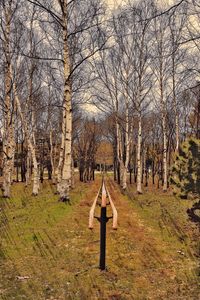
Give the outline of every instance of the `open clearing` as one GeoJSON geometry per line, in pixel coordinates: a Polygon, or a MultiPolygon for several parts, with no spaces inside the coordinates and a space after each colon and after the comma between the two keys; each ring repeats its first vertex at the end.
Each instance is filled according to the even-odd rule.
{"type": "Polygon", "coordinates": [[[192,201],[182,201],[156,190],[137,197],[134,192],[134,188],[129,188],[127,195],[122,195],[121,191],[111,178],[107,179],[107,185],[119,214],[119,227],[117,231],[112,231],[112,221],[108,221],[107,248],[107,261],[108,271],[102,272],[98,269],[99,251],[99,224],[96,220],[93,232],[88,229],[88,213],[101,182],[98,176],[95,182],[88,184],[79,183],[72,193],[71,205],[59,202],[51,186],[46,180],[43,184],[43,189],[38,197],[31,197],[31,188],[26,188],[20,183],[16,184],[12,193],[13,197],[9,200],[0,199],[0,263],[1,267],[0,280],[0,300],[17,300],[26,299],[30,300],[65,299],[137,299],[199,299],[198,239],[199,235],[198,227],[189,221],[186,211],[188,207],[192,207],[192,201]]]}

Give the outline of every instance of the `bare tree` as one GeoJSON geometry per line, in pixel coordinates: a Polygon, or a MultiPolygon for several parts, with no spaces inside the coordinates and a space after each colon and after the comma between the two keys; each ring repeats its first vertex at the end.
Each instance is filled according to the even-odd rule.
{"type": "Polygon", "coordinates": [[[14,17],[18,7],[18,2],[14,1],[1,1],[0,5],[1,11],[1,33],[2,47],[4,59],[4,71],[3,69],[4,77],[4,92],[3,99],[4,97],[3,106],[3,115],[4,119],[3,130],[3,152],[4,156],[3,169],[3,193],[4,197],[10,197],[10,190],[12,178],[14,163],[15,144],[14,135],[14,100],[12,96],[12,82],[11,69],[13,53],[13,50],[11,45],[13,29],[13,23],[14,17]]]}
{"type": "MultiPolygon", "coordinates": [[[[69,2],[67,0],[59,1],[50,1],[43,3],[36,1],[29,1],[45,12],[47,21],[48,22],[54,21],[54,29],[59,36],[59,48],[62,47],[58,51],[59,54],[58,61],[62,62],[62,66],[63,98],[62,128],[60,153],[58,169],[58,190],[61,200],[65,201],[69,199],[69,191],[71,183],[72,148],[72,99],[73,77],[78,67],[99,50],[99,45],[90,48],[88,44],[88,37],[93,36],[98,33],[98,30],[92,31],[89,29],[98,28],[99,17],[102,13],[102,6],[100,1],[78,1],[74,0],[69,2]],[[85,50],[88,48],[89,51],[85,50]]],[[[50,28],[45,27],[47,37],[51,37],[50,28]]],[[[52,60],[56,60],[54,57],[52,60]]]]}

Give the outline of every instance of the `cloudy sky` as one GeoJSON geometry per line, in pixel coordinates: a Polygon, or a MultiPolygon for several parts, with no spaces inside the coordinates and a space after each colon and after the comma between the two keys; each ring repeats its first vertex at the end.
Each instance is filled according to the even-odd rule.
{"type": "MultiPolygon", "coordinates": [[[[121,3],[124,1],[122,0],[104,0],[112,7],[116,6],[116,7],[121,3]]],[[[162,5],[163,5],[163,4],[167,6],[167,5],[171,5],[176,1],[172,0],[157,0],[158,3],[162,5]]],[[[135,1],[133,0],[132,0],[133,2],[135,1]]],[[[143,0],[139,0],[141,1],[143,0]]]]}
{"type": "Polygon", "coordinates": [[[111,7],[115,6],[119,6],[117,5],[119,4],[123,1],[121,0],[106,0],[106,1],[111,7]]]}

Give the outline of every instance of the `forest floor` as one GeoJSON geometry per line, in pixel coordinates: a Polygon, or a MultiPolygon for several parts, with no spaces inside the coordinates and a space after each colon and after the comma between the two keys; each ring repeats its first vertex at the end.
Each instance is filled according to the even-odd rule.
{"type": "Polygon", "coordinates": [[[123,195],[110,176],[107,180],[107,185],[119,214],[119,227],[117,231],[112,231],[112,219],[107,224],[107,271],[98,270],[99,250],[99,224],[96,219],[93,231],[88,229],[88,214],[93,201],[101,183],[101,179],[98,176],[94,183],[77,183],[77,187],[71,193],[71,205],[63,203],[57,201],[58,196],[54,194],[54,188],[45,180],[42,191],[38,197],[31,196],[31,190],[20,183],[16,183],[13,187],[11,200],[0,199],[0,300],[7,300],[44,300],[57,300],[72,299],[89,300],[102,299],[119,300],[132,299],[136,300],[155,299],[185,299],[200,299],[199,272],[198,261],[199,257],[198,248],[199,230],[197,226],[187,219],[187,208],[192,206],[193,201],[179,200],[169,194],[164,194],[160,191],[152,189],[151,193],[147,192],[140,196],[136,195],[134,186],[129,187],[127,195],[123,195]]]}

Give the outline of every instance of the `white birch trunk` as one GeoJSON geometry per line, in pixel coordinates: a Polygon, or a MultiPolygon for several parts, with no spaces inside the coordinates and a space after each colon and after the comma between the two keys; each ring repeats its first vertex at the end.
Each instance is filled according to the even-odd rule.
{"type": "Polygon", "coordinates": [[[71,182],[71,188],[73,189],[75,186],[75,176],[74,165],[74,161],[72,157],[72,169],[71,182]]]}
{"type": "Polygon", "coordinates": [[[116,121],[116,132],[117,146],[117,158],[120,163],[120,144],[119,129],[119,125],[117,119],[116,121]]]}
{"type": "Polygon", "coordinates": [[[120,167],[120,183],[123,190],[126,190],[127,186],[127,171],[130,158],[130,146],[129,127],[129,123],[128,106],[126,106],[126,110],[125,115],[126,113],[125,137],[125,148],[126,156],[125,163],[123,159],[122,141],[121,134],[118,121],[116,117],[116,130],[117,148],[117,157],[120,167]]]}
{"type": "Polygon", "coordinates": [[[67,41],[67,0],[63,0],[63,50],[64,72],[64,118],[63,122],[65,122],[64,143],[64,154],[62,174],[62,178],[59,187],[60,201],[69,201],[69,192],[71,184],[71,177],[72,155],[71,151],[72,133],[72,119],[71,96],[71,86],[69,78],[70,72],[70,62],[69,51],[67,41]]]}
{"type": "Polygon", "coordinates": [[[31,154],[29,148],[28,150],[27,156],[27,160],[26,167],[27,165],[26,172],[26,186],[28,186],[30,184],[31,180],[31,154]]]}
{"type": "Polygon", "coordinates": [[[14,137],[13,129],[11,124],[9,124],[9,128],[10,127],[7,132],[6,141],[4,148],[5,153],[5,157],[3,169],[3,197],[8,198],[10,198],[10,192],[12,180],[13,163],[15,150],[14,137]]]}
{"type": "Polygon", "coordinates": [[[176,146],[175,151],[178,152],[179,150],[180,141],[179,134],[179,118],[177,110],[177,109],[176,107],[175,116],[175,125],[176,139],[176,146]]]}
{"type": "Polygon", "coordinates": [[[121,134],[119,125],[118,120],[116,124],[117,136],[117,156],[120,168],[120,183],[121,187],[123,185],[124,175],[125,171],[124,173],[124,169],[123,156],[122,145],[121,134]]]}
{"type": "Polygon", "coordinates": [[[29,139],[28,141],[28,145],[32,155],[33,167],[33,187],[32,194],[35,196],[37,196],[39,191],[40,186],[39,183],[39,171],[36,155],[36,151],[35,146],[29,139]]]}
{"type": "Polygon", "coordinates": [[[10,45],[10,24],[12,12],[10,8],[6,7],[5,10],[5,17],[6,23],[5,34],[5,38],[4,49],[6,58],[5,75],[5,119],[4,128],[3,147],[4,153],[3,176],[3,196],[9,199],[10,195],[10,191],[12,179],[12,174],[14,161],[15,145],[14,137],[13,118],[11,103],[11,91],[12,85],[11,72],[11,68],[10,45]]]}
{"type": "Polygon", "coordinates": [[[163,184],[163,190],[164,192],[167,191],[167,181],[168,177],[167,162],[167,135],[166,122],[166,118],[165,114],[162,114],[162,119],[163,135],[163,181],[164,179],[163,184]]]}
{"type": "Polygon", "coordinates": [[[127,169],[125,165],[123,163],[122,165],[122,178],[121,176],[122,180],[122,184],[120,185],[122,185],[122,189],[125,190],[126,190],[127,186],[127,169]]]}
{"type": "Polygon", "coordinates": [[[123,168],[122,187],[124,191],[127,187],[127,171],[130,158],[130,147],[129,130],[129,116],[128,103],[126,103],[126,124],[125,131],[126,129],[125,136],[125,147],[126,155],[125,164],[123,168]]]}
{"type": "Polygon", "coordinates": [[[162,78],[160,82],[161,100],[161,107],[162,113],[161,111],[162,117],[162,122],[163,140],[163,190],[164,192],[167,191],[167,186],[168,174],[167,157],[167,135],[166,118],[166,110],[163,93],[163,89],[162,78]]]}
{"type": "MultiPolygon", "coordinates": [[[[22,124],[22,128],[25,136],[27,140],[28,148],[31,154],[33,163],[33,188],[32,193],[34,196],[38,195],[39,189],[39,170],[36,155],[35,143],[31,141],[31,136],[29,135],[28,126],[28,125],[25,119],[21,108],[21,104],[18,96],[15,82],[13,80],[13,87],[15,99],[17,107],[21,120],[22,124]]],[[[32,136],[33,141],[36,139],[34,138],[36,137],[32,136]]]]}
{"type": "MultiPolygon", "coordinates": [[[[179,148],[180,141],[178,140],[180,140],[179,135],[179,117],[178,113],[177,102],[175,88],[175,81],[173,84],[174,88],[173,86],[173,100],[174,104],[175,116],[175,129],[176,143],[175,152],[178,152],[179,148]]],[[[175,80],[174,78],[173,81],[175,80]]]]}
{"type": "MultiPolygon", "coordinates": [[[[27,140],[28,146],[30,150],[32,158],[33,166],[33,189],[32,194],[35,196],[37,196],[39,191],[40,185],[39,168],[36,153],[36,148],[35,129],[35,113],[33,107],[33,101],[32,97],[33,91],[33,73],[31,73],[29,83],[29,95],[30,93],[29,99],[30,97],[29,101],[31,106],[32,112],[31,118],[32,126],[32,130],[30,138],[28,135],[28,125],[26,122],[25,117],[24,119],[24,123],[26,130],[27,140]]],[[[19,103],[21,102],[19,101],[18,101],[19,103]]]]}
{"type": "Polygon", "coordinates": [[[62,178],[62,173],[64,157],[64,148],[65,132],[66,123],[65,120],[65,102],[64,104],[62,118],[62,124],[61,141],[61,145],[60,149],[59,160],[57,168],[57,193],[61,192],[60,191],[60,186],[62,178]]]}
{"type": "Polygon", "coordinates": [[[54,153],[53,142],[52,129],[50,129],[50,137],[49,135],[50,143],[50,159],[51,165],[52,177],[52,181],[54,185],[55,183],[55,179],[56,181],[55,174],[55,170],[54,157],[54,153]]]}
{"type": "Polygon", "coordinates": [[[172,81],[173,97],[173,101],[175,113],[175,129],[176,143],[175,152],[178,152],[179,148],[179,118],[177,105],[176,90],[176,86],[175,63],[175,52],[172,56],[172,81]]]}
{"type": "Polygon", "coordinates": [[[137,150],[137,192],[138,194],[142,194],[142,188],[141,184],[142,178],[142,169],[141,156],[141,152],[142,136],[142,123],[141,114],[139,114],[138,127],[138,133],[137,150]]]}
{"type": "MultiPolygon", "coordinates": [[[[160,75],[159,81],[160,85],[160,98],[162,123],[163,139],[163,190],[164,192],[167,191],[168,170],[167,157],[167,135],[166,116],[166,104],[164,99],[163,86],[163,63],[162,58],[161,56],[160,63],[160,71],[159,69],[160,75]]],[[[161,47],[161,51],[162,53],[162,49],[161,47]]],[[[162,48],[162,43],[161,46],[162,48]]]]}

